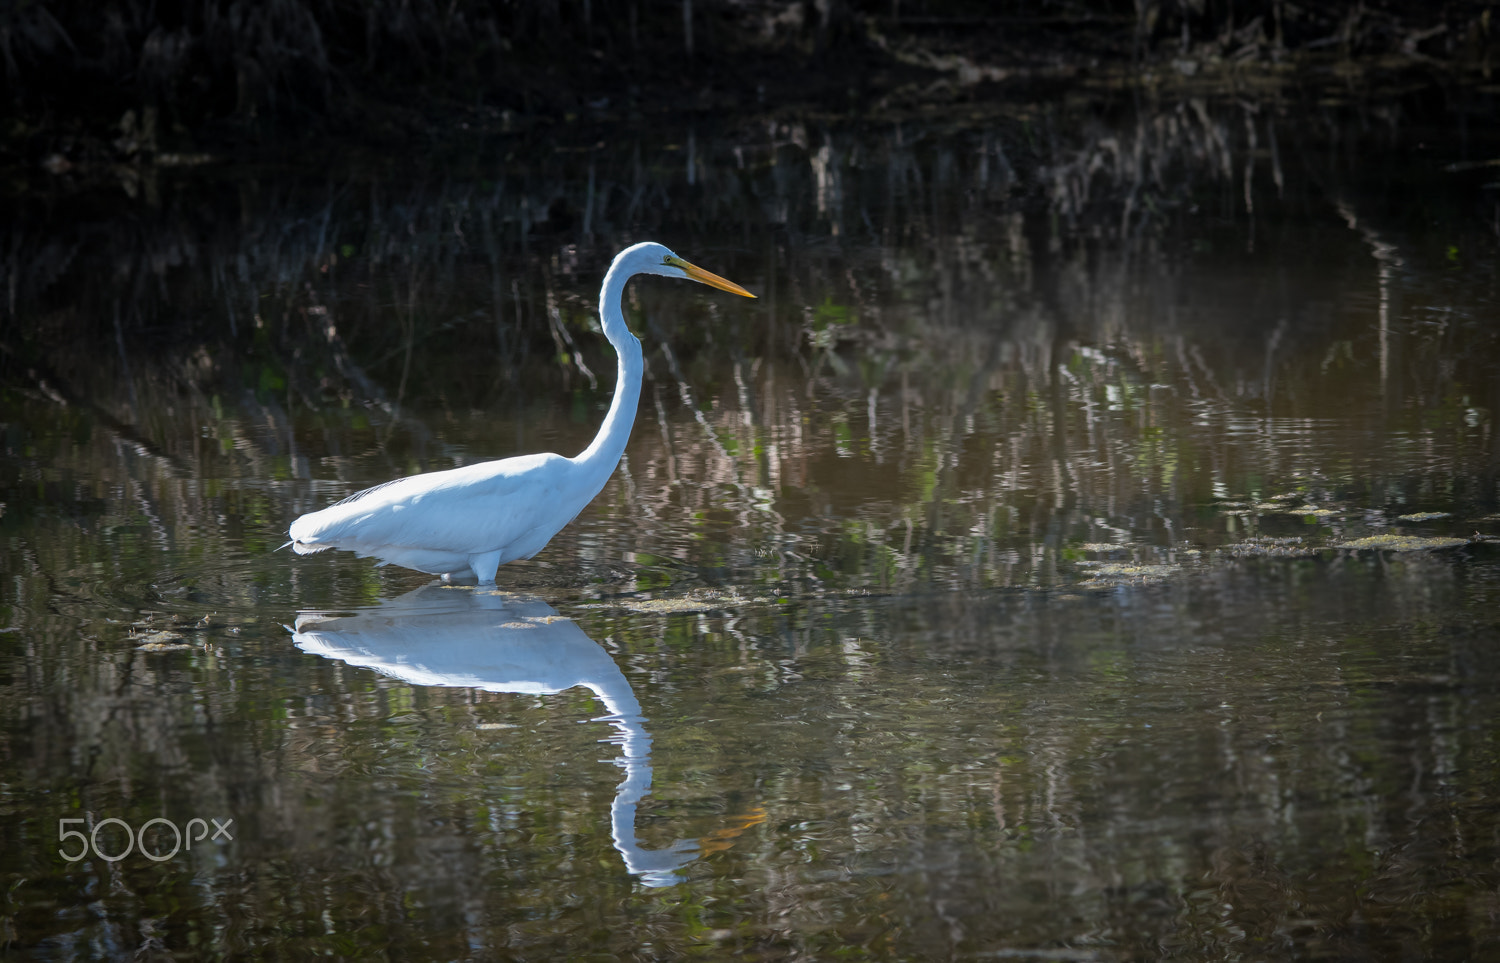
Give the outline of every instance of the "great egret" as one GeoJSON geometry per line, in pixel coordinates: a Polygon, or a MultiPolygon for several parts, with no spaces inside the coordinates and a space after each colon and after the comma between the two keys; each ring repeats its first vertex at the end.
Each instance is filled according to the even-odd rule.
{"type": "Polygon", "coordinates": [[[616,256],[604,278],[599,302],[604,335],[618,354],[618,379],[612,402],[601,428],[589,447],[572,459],[551,453],[525,455],[397,479],[357,493],[327,508],[300,516],[288,530],[296,554],[307,554],[338,547],[449,580],[472,573],[481,584],[492,584],[500,564],[534,556],[601,491],[621,458],[635,417],[642,382],[643,360],[641,344],[627,326],[620,306],[626,282],[639,273],[694,280],[745,297],[755,296],[739,286],[683,260],[661,244],[645,242],[627,248],[616,256]]]}

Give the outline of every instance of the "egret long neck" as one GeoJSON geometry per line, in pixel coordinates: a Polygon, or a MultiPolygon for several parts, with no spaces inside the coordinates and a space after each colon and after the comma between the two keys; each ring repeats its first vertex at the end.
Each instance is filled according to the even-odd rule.
{"type": "Polygon", "coordinates": [[[618,264],[612,266],[605,278],[600,299],[600,311],[604,334],[618,354],[618,378],[611,404],[600,430],[588,448],[573,459],[575,463],[597,477],[597,490],[602,488],[623,455],[636,415],[642,382],[643,360],[641,343],[630,331],[624,319],[621,306],[624,288],[633,272],[622,270],[618,264]]]}

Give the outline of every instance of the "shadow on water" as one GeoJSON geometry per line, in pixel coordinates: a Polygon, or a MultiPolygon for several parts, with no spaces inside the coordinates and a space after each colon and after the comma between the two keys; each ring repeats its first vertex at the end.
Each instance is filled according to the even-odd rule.
{"type": "Polygon", "coordinates": [[[674,871],[696,858],[698,845],[682,839],[665,850],[644,850],[638,843],[635,830],[636,804],[652,787],[651,740],[633,688],[604,648],[585,635],[578,625],[539,599],[495,592],[431,585],[355,613],[331,615],[309,612],[298,613],[292,639],[301,650],[376,671],[416,685],[475,688],[483,691],[551,695],[579,685],[592,691],[608,712],[589,721],[610,723],[619,734],[608,741],[622,750],[616,763],[626,771],[610,809],[612,839],[628,870],[650,886],[667,886],[681,881],[674,871]]]}

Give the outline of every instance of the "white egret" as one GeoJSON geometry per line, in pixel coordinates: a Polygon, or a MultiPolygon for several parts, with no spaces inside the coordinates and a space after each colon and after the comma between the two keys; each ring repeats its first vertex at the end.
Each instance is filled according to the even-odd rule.
{"type": "Polygon", "coordinates": [[[340,548],[450,580],[473,574],[481,584],[492,584],[500,564],[534,556],[602,490],[622,456],[632,428],[642,384],[643,358],[640,341],[629,330],[620,307],[626,283],[638,273],[689,279],[750,298],[755,296],[737,285],[685,261],[660,244],[645,241],[617,254],[604,279],[599,302],[604,334],[618,354],[618,380],[610,408],[596,437],[582,453],[570,458],[551,453],[525,455],[397,479],[357,493],[325,509],[298,517],[290,527],[291,544],[299,555],[340,548]]]}

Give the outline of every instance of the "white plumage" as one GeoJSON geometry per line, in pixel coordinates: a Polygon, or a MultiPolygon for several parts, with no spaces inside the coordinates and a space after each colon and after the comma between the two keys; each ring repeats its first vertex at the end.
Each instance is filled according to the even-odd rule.
{"type": "Polygon", "coordinates": [[[290,527],[291,544],[299,555],[338,548],[378,558],[383,562],[449,578],[475,576],[481,584],[493,583],[499,564],[535,555],[601,491],[620,460],[633,424],[641,387],[643,360],[640,342],[628,329],[620,305],[626,281],[640,273],[695,280],[747,297],[755,297],[737,285],[686,262],[658,243],[645,242],[623,250],[614,260],[601,287],[600,310],[604,334],[619,355],[619,375],[611,406],[597,435],[587,449],[572,459],[549,453],[525,455],[394,480],[356,494],[322,510],[298,517],[290,527]]]}

